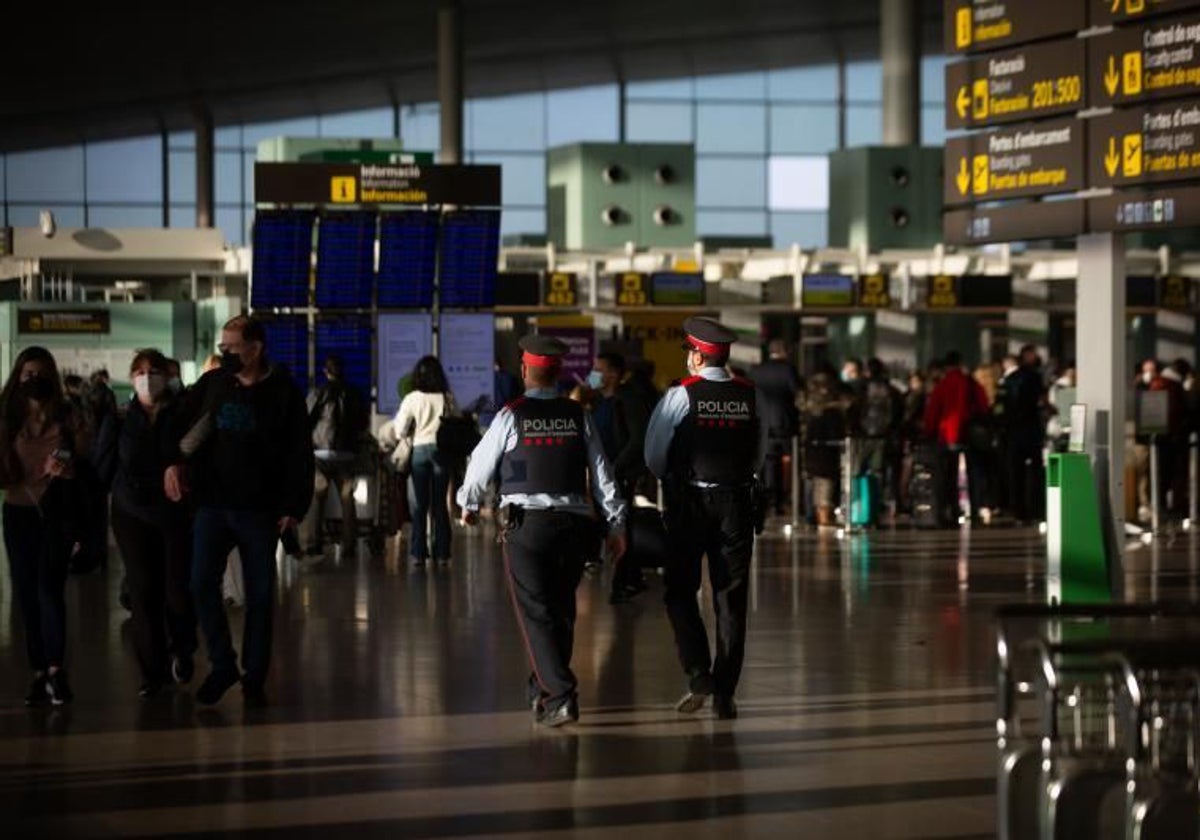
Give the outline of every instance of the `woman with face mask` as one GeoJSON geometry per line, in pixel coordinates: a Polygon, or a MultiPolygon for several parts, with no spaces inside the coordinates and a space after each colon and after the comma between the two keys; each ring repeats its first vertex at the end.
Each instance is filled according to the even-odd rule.
{"type": "Polygon", "coordinates": [[[27,653],[34,677],[25,700],[27,705],[66,704],[73,697],[64,666],[66,633],[65,588],[72,545],[80,537],[78,481],[74,477],[74,462],[85,439],[81,419],[66,400],[55,359],[44,347],[29,347],[20,353],[0,395],[0,485],[4,489],[3,532],[14,594],[24,625],[27,653]]]}
{"type": "Polygon", "coordinates": [[[193,656],[197,646],[196,621],[189,589],[191,529],[187,510],[183,504],[171,502],[165,497],[162,477],[168,464],[170,418],[175,408],[175,397],[170,385],[168,360],[157,350],[138,351],[129,370],[134,393],[116,439],[116,471],[113,482],[112,528],[128,574],[134,645],[142,676],[140,696],[150,698],[170,682],[187,683],[193,675],[193,656]]]}

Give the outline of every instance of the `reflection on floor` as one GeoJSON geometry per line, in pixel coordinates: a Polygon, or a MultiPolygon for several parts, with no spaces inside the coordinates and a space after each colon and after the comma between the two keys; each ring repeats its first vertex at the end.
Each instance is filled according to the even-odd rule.
{"type": "MultiPolygon", "coordinates": [[[[270,709],[246,711],[236,690],[214,709],[198,709],[186,690],[140,702],[124,613],[115,605],[119,568],[70,582],[70,661],[77,701],[65,711],[26,710],[19,704],[28,678],[7,578],[0,585],[0,816],[17,834],[154,836],[235,831],[288,836],[610,836],[618,828],[623,836],[983,837],[993,834],[992,610],[1000,603],[1041,599],[1045,573],[1044,540],[1036,532],[1007,529],[955,532],[882,531],[848,538],[802,533],[788,540],[776,522],[757,548],[748,654],[737,722],[684,718],[671,709],[683,687],[656,581],[633,605],[609,606],[605,574],[583,581],[575,666],[581,681],[582,720],[560,731],[535,730],[524,702],[525,663],[491,533],[458,531],[452,567],[408,570],[394,544],[386,557],[334,557],[309,568],[282,561],[270,709]]],[[[1197,596],[1197,542],[1185,536],[1131,552],[1125,581],[1131,599],[1197,596]]]]}

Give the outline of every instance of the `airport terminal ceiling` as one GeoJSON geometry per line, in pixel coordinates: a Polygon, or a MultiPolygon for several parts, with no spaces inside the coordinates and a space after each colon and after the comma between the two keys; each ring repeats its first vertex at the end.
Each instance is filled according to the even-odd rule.
{"type": "MultiPolygon", "coordinates": [[[[217,125],[435,100],[436,1],[360,0],[339,4],[302,0],[285,3],[209,1],[163,5],[157,4],[26,4],[10,22],[12,37],[6,39],[4,91],[0,96],[0,152],[189,128],[196,105],[208,107],[217,125]]],[[[743,71],[877,57],[880,0],[604,0],[598,3],[551,0],[462,0],[466,96],[472,97],[613,82],[743,71]]],[[[921,0],[923,50],[940,53],[942,0],[921,0]]]]}

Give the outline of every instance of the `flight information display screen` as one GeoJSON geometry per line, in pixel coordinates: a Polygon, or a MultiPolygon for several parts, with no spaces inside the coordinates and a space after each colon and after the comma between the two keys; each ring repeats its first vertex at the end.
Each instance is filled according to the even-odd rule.
{"type": "Polygon", "coordinates": [[[482,307],[494,305],[499,246],[500,213],[494,210],[464,210],[444,213],[440,243],[440,292],[442,305],[449,307],[482,307]]]}
{"type": "Polygon", "coordinates": [[[427,308],[432,305],[434,280],[436,270],[439,213],[415,210],[385,214],[379,220],[379,265],[377,283],[377,305],[381,308],[427,308]]]}
{"type": "Polygon", "coordinates": [[[321,215],[318,228],[315,297],[317,306],[327,308],[367,308],[371,306],[374,275],[374,252],[376,217],[372,212],[329,212],[321,215]]]}
{"type": "Polygon", "coordinates": [[[263,309],[307,306],[312,247],[313,213],[306,211],[284,211],[273,210],[256,212],[252,235],[253,248],[251,283],[251,308],[263,309]]]}
{"type": "Polygon", "coordinates": [[[686,305],[699,306],[705,303],[705,283],[702,273],[656,272],[651,275],[651,303],[659,305],[686,305]]]}
{"type": "Polygon", "coordinates": [[[302,390],[307,392],[309,384],[308,343],[308,331],[307,318],[303,316],[284,316],[262,320],[266,336],[266,348],[269,359],[276,363],[284,365],[302,390]]]}
{"type": "Polygon", "coordinates": [[[326,358],[333,353],[340,356],[343,362],[345,381],[356,388],[364,399],[369,399],[372,385],[372,340],[373,332],[370,315],[362,314],[318,318],[315,329],[316,385],[325,384],[324,367],[326,358]]]}

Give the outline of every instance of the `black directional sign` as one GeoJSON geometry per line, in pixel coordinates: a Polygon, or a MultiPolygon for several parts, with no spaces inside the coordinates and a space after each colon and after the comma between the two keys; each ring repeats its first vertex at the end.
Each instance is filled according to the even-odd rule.
{"type": "Polygon", "coordinates": [[[980,57],[948,65],[945,70],[946,92],[946,125],[948,129],[976,128],[1068,113],[1082,109],[1086,98],[1085,75],[1087,67],[1084,44],[1080,39],[1025,47],[980,57]]]}
{"type": "Polygon", "coordinates": [[[943,238],[947,244],[970,245],[1040,239],[1052,239],[1072,237],[1084,233],[1085,212],[1084,201],[1075,199],[1033,203],[1025,202],[948,211],[943,216],[943,238]]]}
{"type": "Polygon", "coordinates": [[[1078,190],[1085,185],[1084,146],[1084,123],[1073,117],[1011,128],[947,140],[944,154],[944,203],[950,205],[987,200],[1045,195],[1078,190]]]}
{"type": "Polygon", "coordinates": [[[1200,94],[1200,14],[1151,20],[1142,25],[1117,29],[1110,33],[1090,40],[1088,51],[1089,104],[1094,107],[1129,104],[1175,97],[1200,94]]]}
{"type": "Polygon", "coordinates": [[[1096,187],[1122,186],[1145,183],[1193,179],[1200,175],[1200,98],[1119,111],[1089,120],[1089,186],[1096,187]]]}
{"type": "Polygon", "coordinates": [[[966,0],[946,0],[944,7],[945,45],[947,54],[988,50],[1074,32],[1086,28],[1086,8],[1083,3],[1064,0],[992,0],[985,2],[966,0]]]}
{"type": "Polygon", "coordinates": [[[1117,232],[1147,230],[1166,230],[1200,225],[1200,187],[1185,186],[1165,188],[1125,190],[1111,195],[1088,200],[1087,219],[1089,230],[1097,232],[1117,232]]]}
{"type": "Polygon", "coordinates": [[[1200,0],[1089,0],[1090,16],[1090,24],[1094,26],[1102,26],[1142,20],[1151,16],[1194,8],[1200,8],[1200,0]]]}

